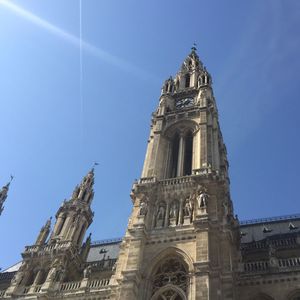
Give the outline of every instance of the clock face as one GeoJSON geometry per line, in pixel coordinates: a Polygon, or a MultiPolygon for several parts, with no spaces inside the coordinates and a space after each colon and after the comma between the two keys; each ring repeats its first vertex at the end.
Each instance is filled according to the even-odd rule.
{"type": "Polygon", "coordinates": [[[187,97],[189,98],[184,98],[177,101],[176,104],[176,108],[178,109],[192,106],[194,103],[194,99],[191,97],[187,97]]]}

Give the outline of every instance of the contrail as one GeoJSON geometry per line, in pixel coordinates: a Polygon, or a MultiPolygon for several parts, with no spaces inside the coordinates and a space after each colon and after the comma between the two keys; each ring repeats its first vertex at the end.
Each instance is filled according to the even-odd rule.
{"type": "Polygon", "coordinates": [[[79,79],[80,83],[80,120],[81,136],[80,134],[82,145],[83,143],[83,138],[84,134],[83,129],[83,117],[84,113],[83,111],[84,107],[83,98],[83,71],[82,52],[82,4],[81,0],[79,0],[79,43],[79,49],[80,55],[79,55],[80,75],[79,79]]]}
{"type": "Polygon", "coordinates": [[[134,74],[143,79],[155,78],[157,77],[136,66],[130,62],[118,57],[111,54],[106,51],[99,48],[89,43],[84,41],[80,41],[80,38],[62,29],[30,12],[22,7],[15,4],[8,0],[0,0],[0,4],[4,7],[23,18],[32,23],[46,30],[50,33],[56,36],[61,38],[77,47],[82,46],[82,49],[100,59],[123,70],[134,74]]]}

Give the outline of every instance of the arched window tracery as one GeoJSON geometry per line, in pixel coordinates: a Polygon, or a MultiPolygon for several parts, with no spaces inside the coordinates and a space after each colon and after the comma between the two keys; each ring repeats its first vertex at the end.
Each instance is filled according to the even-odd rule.
{"type": "Polygon", "coordinates": [[[166,291],[161,293],[161,295],[157,296],[159,297],[154,299],[156,300],[184,300],[184,299],[180,294],[179,296],[178,292],[172,289],[170,289],[166,291]]]}
{"type": "Polygon", "coordinates": [[[152,278],[152,300],[185,300],[188,293],[188,289],[189,279],[187,271],[185,266],[181,260],[177,257],[171,257],[162,261],[158,267],[152,278]]]}
{"type": "Polygon", "coordinates": [[[168,177],[173,178],[175,177],[191,175],[192,173],[193,151],[193,134],[191,130],[180,133],[176,132],[173,136],[170,141],[170,153],[171,151],[168,171],[168,177]]]}
{"type": "Polygon", "coordinates": [[[190,76],[191,75],[187,74],[185,76],[185,88],[191,87],[190,86],[190,76]]]}

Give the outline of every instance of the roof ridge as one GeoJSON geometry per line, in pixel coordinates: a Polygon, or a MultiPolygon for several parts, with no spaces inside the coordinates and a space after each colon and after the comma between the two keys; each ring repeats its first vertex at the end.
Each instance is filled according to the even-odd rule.
{"type": "Polygon", "coordinates": [[[279,216],[263,218],[252,219],[248,220],[240,221],[240,224],[241,226],[246,225],[256,224],[263,223],[267,223],[281,221],[292,220],[296,219],[300,219],[300,213],[296,213],[298,214],[292,214],[279,216]]]}

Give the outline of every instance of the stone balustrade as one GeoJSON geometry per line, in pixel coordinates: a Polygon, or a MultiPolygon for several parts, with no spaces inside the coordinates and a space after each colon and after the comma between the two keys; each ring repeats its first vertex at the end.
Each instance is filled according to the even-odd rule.
{"type": "Polygon", "coordinates": [[[248,262],[243,264],[243,273],[260,273],[269,272],[271,267],[272,268],[278,269],[278,272],[283,271],[286,269],[292,269],[296,268],[299,269],[300,267],[300,257],[293,257],[295,258],[290,258],[278,259],[274,265],[271,265],[269,261],[260,261],[248,262]]]}
{"type": "Polygon", "coordinates": [[[108,278],[104,278],[106,279],[92,280],[88,282],[88,287],[91,288],[97,288],[109,285],[109,283],[110,279],[108,278]]]}
{"type": "Polygon", "coordinates": [[[154,177],[143,177],[145,178],[141,178],[138,182],[138,184],[145,184],[152,183],[156,182],[156,178],[154,177]]]}
{"type": "Polygon", "coordinates": [[[177,177],[169,179],[167,179],[159,181],[159,184],[165,186],[175,185],[188,183],[192,183],[193,181],[193,180],[192,176],[184,176],[182,177],[177,177]]]}
{"type": "Polygon", "coordinates": [[[268,249],[270,246],[271,245],[277,249],[280,248],[284,248],[288,247],[289,248],[298,246],[297,240],[297,236],[295,234],[294,236],[277,239],[269,240],[265,239],[261,241],[253,242],[245,244],[242,244],[242,250],[262,249],[268,249]]]}
{"type": "MultiPolygon", "coordinates": [[[[83,289],[87,288],[94,291],[98,289],[102,289],[107,286],[109,285],[110,279],[111,278],[104,278],[102,279],[96,279],[90,280],[84,279],[81,281],[68,282],[60,283],[59,286],[59,290],[60,294],[68,294],[71,292],[77,291],[79,292],[83,289]]],[[[41,293],[42,285],[38,285],[34,286],[24,286],[20,292],[23,296],[25,300],[28,297],[32,297],[32,295],[41,293]],[[24,296],[27,295],[28,293],[28,296],[24,296]]],[[[5,294],[6,290],[1,290],[0,293],[0,299],[5,296],[5,294]]]]}
{"type": "Polygon", "coordinates": [[[61,291],[66,291],[75,290],[79,289],[81,285],[81,281],[76,281],[78,282],[69,282],[61,283],[59,289],[61,291]]]}
{"type": "Polygon", "coordinates": [[[257,261],[255,262],[250,262],[244,263],[244,272],[263,272],[268,270],[269,268],[269,262],[267,261],[257,261]]]}
{"type": "Polygon", "coordinates": [[[39,293],[41,290],[42,285],[36,285],[34,288],[34,293],[39,293]]]}
{"type": "Polygon", "coordinates": [[[296,258],[279,259],[278,262],[279,267],[281,268],[285,268],[300,267],[300,257],[296,257],[296,258]]]}
{"type": "Polygon", "coordinates": [[[68,241],[64,241],[60,242],[57,242],[53,244],[47,245],[38,245],[26,246],[25,249],[24,253],[35,253],[39,251],[50,252],[54,250],[55,249],[60,249],[69,248],[72,246],[72,242],[68,241]]]}
{"type": "Polygon", "coordinates": [[[93,262],[88,263],[89,267],[90,265],[94,271],[107,271],[112,270],[112,269],[115,264],[117,260],[118,259],[106,259],[104,260],[93,262]]]}

